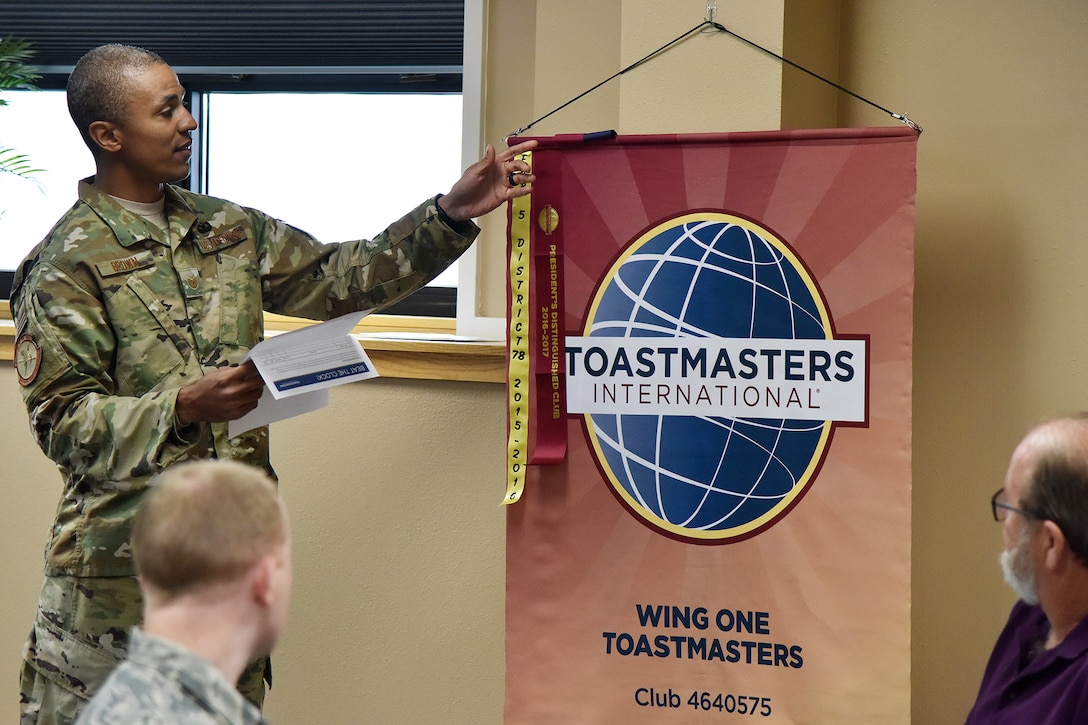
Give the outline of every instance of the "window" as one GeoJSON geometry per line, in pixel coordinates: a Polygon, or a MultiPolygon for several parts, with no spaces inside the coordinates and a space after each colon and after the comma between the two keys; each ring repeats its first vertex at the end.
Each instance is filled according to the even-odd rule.
{"type": "MultiPolygon", "coordinates": [[[[328,242],[372,237],[424,199],[448,190],[461,174],[461,95],[453,94],[231,93],[211,93],[204,95],[203,114],[206,193],[265,211],[328,242]]],[[[457,287],[456,265],[434,282],[434,286],[457,287]]]]}
{"type": "MultiPolygon", "coordinates": [[[[416,3],[344,2],[340,0],[307,0],[304,13],[298,3],[255,3],[250,0],[216,0],[214,23],[200,23],[194,32],[178,32],[193,25],[193,18],[206,16],[207,4],[193,0],[175,0],[169,3],[135,0],[112,6],[108,14],[86,12],[86,3],[60,3],[46,13],[36,0],[5,0],[0,3],[0,25],[5,35],[30,40],[35,52],[34,61],[42,75],[41,88],[62,89],[73,64],[88,49],[104,42],[130,43],[156,50],[176,69],[191,94],[211,92],[312,92],[464,94],[461,169],[478,159],[484,142],[481,126],[487,5],[481,0],[428,0],[416,3]]],[[[476,248],[473,244],[461,259],[455,304],[458,334],[499,339],[505,330],[500,319],[478,317],[476,248]]],[[[0,253],[18,257],[15,263],[0,261],[0,301],[8,296],[13,266],[23,254],[13,253],[7,232],[0,232],[0,253]]],[[[12,114],[0,110],[0,145],[22,146],[11,142],[6,124],[12,114]]],[[[74,196],[74,185],[60,184],[66,202],[74,196]]],[[[428,287],[405,300],[414,304],[427,297],[428,287]]],[[[42,223],[51,223],[58,214],[42,213],[42,223]]],[[[6,191],[0,193],[0,208],[8,206],[6,191]]],[[[432,183],[426,195],[442,189],[432,183]]],[[[433,125],[426,134],[429,139],[437,127],[433,125]]]]}
{"type": "MultiPolygon", "coordinates": [[[[38,184],[7,173],[0,173],[0,270],[13,271],[25,256],[48,232],[54,223],[76,200],[76,181],[94,173],[93,159],[68,115],[64,91],[5,91],[3,97],[9,104],[0,110],[0,146],[10,147],[28,156],[33,167],[44,170],[35,175],[38,184]]],[[[9,287],[0,288],[0,298],[8,298],[9,287]]]]}
{"type": "MultiPolygon", "coordinates": [[[[372,237],[426,198],[445,191],[460,176],[462,101],[459,93],[353,93],[201,92],[188,87],[198,112],[201,138],[194,164],[193,188],[261,210],[309,232],[324,242],[372,237]]],[[[5,92],[9,105],[3,109],[3,145],[14,146],[42,170],[36,184],[9,174],[0,175],[0,195],[5,210],[0,218],[0,270],[13,270],[76,198],[76,181],[94,173],[93,160],[68,116],[63,91],[5,92]]],[[[455,315],[456,265],[435,280],[429,293],[395,311],[405,314],[455,315]]],[[[0,289],[0,297],[7,297],[9,289],[0,289]]]]}

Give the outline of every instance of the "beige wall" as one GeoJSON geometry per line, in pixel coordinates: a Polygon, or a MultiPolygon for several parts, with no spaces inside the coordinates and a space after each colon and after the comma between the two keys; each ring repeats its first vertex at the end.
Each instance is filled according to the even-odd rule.
{"type": "MultiPolygon", "coordinates": [[[[486,723],[501,722],[503,677],[504,543],[503,482],[503,388],[494,384],[379,380],[333,389],[329,408],[277,425],[272,431],[274,460],[294,526],[295,588],[290,623],[274,659],[274,685],[266,710],[273,722],[354,725],[361,723],[486,723]]],[[[5,463],[0,479],[7,499],[0,541],[5,550],[5,581],[0,590],[0,659],[7,674],[7,722],[14,722],[16,676],[21,644],[32,620],[41,574],[43,545],[60,489],[60,478],[32,443],[13,370],[6,363],[0,370],[0,457],[5,463]]]]}
{"type": "MultiPolygon", "coordinates": [[[[1027,427],[1047,416],[1088,408],[1088,287],[1088,239],[1083,218],[1088,210],[1088,136],[1084,124],[1088,93],[1083,74],[1088,44],[1088,5],[1080,0],[1029,5],[1013,0],[901,0],[874,2],[844,2],[842,63],[844,84],[897,111],[909,112],[925,129],[919,143],[916,255],[913,542],[913,704],[915,723],[955,723],[971,704],[987,655],[1014,598],[1002,581],[995,561],[1002,541],[986,500],[1000,486],[1011,449],[1027,427]]],[[[847,124],[883,123],[880,115],[855,102],[840,104],[847,124]]]]}
{"type": "MultiPolygon", "coordinates": [[[[718,0],[718,20],[734,31],[812,64],[812,69],[893,110],[910,113],[926,130],[920,139],[916,261],[913,612],[913,722],[926,725],[963,722],[991,645],[1013,600],[995,566],[1000,537],[985,500],[1000,485],[1009,451],[1026,426],[1044,416],[1088,406],[1088,358],[1085,214],[1088,195],[1088,134],[1082,127],[1088,89],[1081,78],[1088,38],[1088,6],[1081,0],[1031,5],[1012,0],[794,0],[718,0]]],[[[330,408],[274,428],[274,457],[295,522],[298,590],[287,637],[278,651],[268,714],[276,723],[500,723],[503,669],[503,392],[500,385],[379,380],[335,390],[330,408]]],[[[726,36],[696,36],[662,59],[630,73],[528,132],[539,135],[615,128],[623,133],[734,130],[804,125],[887,125],[894,121],[841,93],[835,110],[817,83],[785,74],[776,62],[726,36]]],[[[492,0],[486,136],[492,143],[698,23],[705,12],[705,0],[492,0]]],[[[59,490],[57,476],[31,443],[12,370],[0,367],[0,445],[6,501],[0,655],[8,660],[12,694],[18,650],[32,615],[45,533],[59,490]]],[[[489,220],[484,247],[489,315],[502,315],[502,219],[489,220]]]]}
{"type": "MultiPolygon", "coordinates": [[[[542,117],[701,23],[707,3],[651,0],[490,0],[490,15],[486,139],[498,145],[506,135],[542,117]]],[[[623,133],[663,133],[778,128],[783,84],[778,61],[752,52],[736,41],[714,34],[694,34],[651,62],[635,68],[552,115],[521,134],[525,137],[607,130],[623,133]]],[[[497,210],[489,219],[481,243],[484,279],[483,311],[489,316],[505,316],[505,217],[497,210]]],[[[719,17],[728,12],[740,33],[759,35],[767,47],[782,51],[783,0],[718,0],[719,17]]]]}

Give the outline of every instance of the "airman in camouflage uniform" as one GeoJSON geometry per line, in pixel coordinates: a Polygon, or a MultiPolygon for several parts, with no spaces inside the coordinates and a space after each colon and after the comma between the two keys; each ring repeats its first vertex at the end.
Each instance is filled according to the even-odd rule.
{"type": "MultiPolygon", "coordinates": [[[[263,334],[262,310],[320,320],[354,311],[380,308],[427,284],[466,249],[480,231],[470,220],[531,189],[533,177],[515,155],[532,147],[533,141],[498,152],[491,149],[449,191],[420,205],[372,240],[323,245],[305,233],[258,211],[168,185],[187,174],[189,136],[197,125],[180,101],[183,91],[171,69],[154,53],[124,46],[105,46],[89,53],[73,72],[73,79],[91,55],[115,56],[128,65],[108,76],[111,85],[132,85],[126,118],[91,122],[89,132],[72,113],[95,157],[98,174],[79,184],[79,199],[17,270],[11,297],[17,332],[15,363],[33,434],[44,453],[58,465],[64,488],[46,552],[45,576],[38,615],[25,648],[21,698],[24,723],[68,723],[128,648],[128,632],[139,621],[140,605],[129,548],[130,521],[150,478],[173,463],[194,458],[231,458],[271,471],[267,427],[229,438],[226,423],[254,408],[262,386],[251,363],[239,365],[263,334]],[[165,195],[166,230],[115,200],[150,201],[165,195]],[[195,417],[189,407],[195,390],[211,402],[195,417]],[[167,107],[143,116],[142,98],[167,107]],[[237,398],[236,408],[207,410],[237,398]],[[248,383],[235,375],[248,367],[248,383]]],[[[258,705],[263,701],[262,662],[239,687],[258,705]]]]}
{"type": "Polygon", "coordinates": [[[269,655],[285,630],[292,592],[293,570],[288,512],[271,479],[260,469],[229,460],[202,460],[170,467],[144,495],[132,525],[133,556],[144,603],[142,625],[132,629],[127,658],[111,672],[79,717],[77,723],[177,723],[238,724],[264,722],[258,709],[233,687],[249,661],[269,655]]]}

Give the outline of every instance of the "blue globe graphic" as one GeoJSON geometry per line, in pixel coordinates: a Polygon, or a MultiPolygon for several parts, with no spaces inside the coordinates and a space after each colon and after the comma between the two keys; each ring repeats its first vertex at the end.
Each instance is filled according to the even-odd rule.
{"type": "MultiPolygon", "coordinates": [[[[587,415],[587,426],[600,463],[620,497],[636,515],[670,535],[703,543],[724,543],[750,537],[779,520],[807,488],[827,443],[830,421],[598,413],[587,415]]],[[[584,333],[591,337],[824,339],[830,337],[830,321],[822,298],[806,271],[782,242],[747,220],[720,213],[689,214],[657,226],[628,248],[599,289],[584,333]]]]}

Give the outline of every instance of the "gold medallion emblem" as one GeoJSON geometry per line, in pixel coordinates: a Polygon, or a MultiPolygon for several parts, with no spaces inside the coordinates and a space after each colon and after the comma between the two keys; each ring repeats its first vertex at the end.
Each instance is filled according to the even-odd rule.
{"type": "Polygon", "coordinates": [[[541,211],[538,217],[538,223],[540,227],[546,235],[552,234],[557,228],[559,221],[559,215],[556,209],[550,205],[546,205],[541,211]]]}

